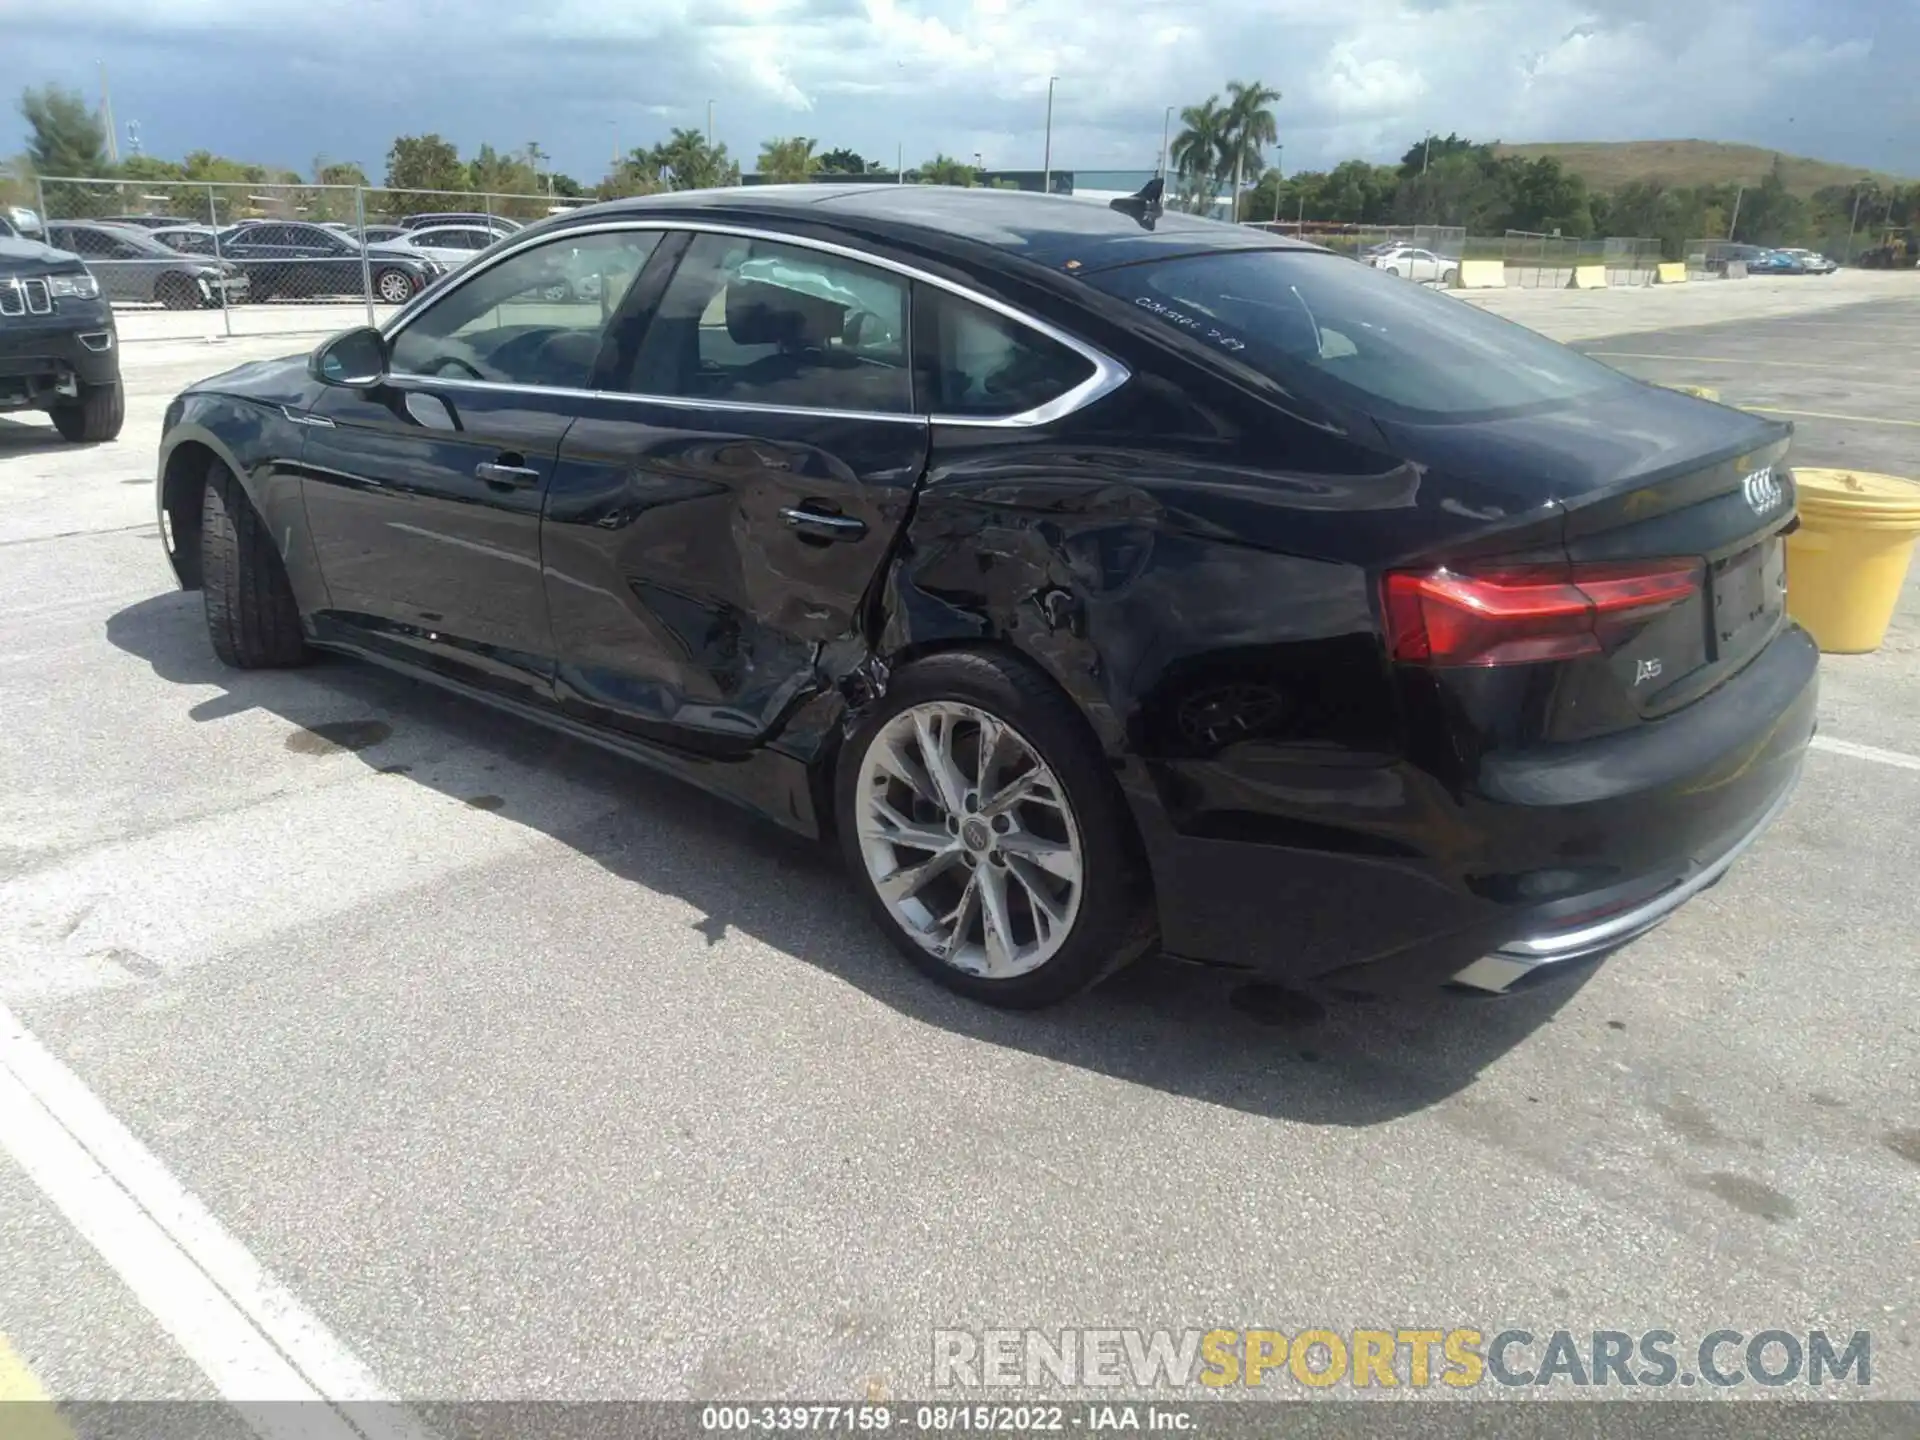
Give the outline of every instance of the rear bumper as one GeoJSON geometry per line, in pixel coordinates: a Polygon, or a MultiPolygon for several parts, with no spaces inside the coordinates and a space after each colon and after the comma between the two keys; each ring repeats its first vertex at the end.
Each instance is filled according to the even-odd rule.
{"type": "Polygon", "coordinates": [[[1819,653],[1805,633],[1790,624],[1741,673],[1689,708],[1624,735],[1484,759],[1465,785],[1449,785],[1403,761],[1363,767],[1270,758],[1236,764],[1242,805],[1258,779],[1262,796],[1286,796],[1291,813],[1268,815],[1319,843],[1294,845],[1170,835],[1143,819],[1168,953],[1255,971],[1287,984],[1383,994],[1436,987],[1452,980],[1500,991],[1532,971],[1605,953],[1653,927],[1724,875],[1786,806],[1815,726],[1819,653]]]}
{"type": "Polygon", "coordinates": [[[1687,874],[1674,878],[1645,899],[1629,900],[1588,919],[1550,927],[1506,943],[1451,977],[1455,983],[1499,994],[1543,966],[1586,959],[1604,954],[1653,929],[1690,900],[1715,885],[1785,809],[1801,772],[1797,766],[1784,789],[1755,824],[1719,855],[1693,865],[1687,874]]]}

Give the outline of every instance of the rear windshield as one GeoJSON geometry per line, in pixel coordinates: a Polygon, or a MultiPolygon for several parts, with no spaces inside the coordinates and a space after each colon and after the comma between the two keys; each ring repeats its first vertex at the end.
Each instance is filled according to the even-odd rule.
{"type": "Polygon", "coordinates": [[[1089,275],[1086,283],[1128,302],[1196,340],[1288,386],[1360,409],[1418,419],[1478,419],[1512,411],[1553,407],[1632,384],[1617,371],[1455,297],[1332,254],[1261,250],[1213,253],[1125,266],[1089,275]]]}

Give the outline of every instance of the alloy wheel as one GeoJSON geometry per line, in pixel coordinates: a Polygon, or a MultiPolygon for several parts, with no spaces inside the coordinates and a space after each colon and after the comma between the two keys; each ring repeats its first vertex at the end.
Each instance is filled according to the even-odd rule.
{"type": "Polygon", "coordinates": [[[995,980],[1029,974],[1054,957],[1072,932],[1082,898],[1085,859],[1080,830],[1065,791],[1034,745],[1005,722],[974,706],[945,700],[916,704],[887,720],[869,743],[860,765],[854,822],[868,877],[894,922],[928,954],[967,974],[995,980]]]}
{"type": "Polygon", "coordinates": [[[413,291],[412,283],[406,275],[397,271],[389,271],[382,274],[377,281],[377,287],[381,299],[389,303],[400,304],[411,298],[413,291]]]}

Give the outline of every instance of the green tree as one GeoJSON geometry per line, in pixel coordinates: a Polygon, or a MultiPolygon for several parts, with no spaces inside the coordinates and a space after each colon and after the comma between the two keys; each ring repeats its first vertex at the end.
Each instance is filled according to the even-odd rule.
{"type": "MultiPolygon", "coordinates": [[[[1577,175],[1566,172],[1552,156],[1529,160],[1509,156],[1494,162],[1493,175],[1504,216],[1500,224],[1505,228],[1583,238],[1589,234],[1593,219],[1584,181],[1577,175]]],[[[1489,215],[1483,223],[1491,228],[1496,217],[1489,215]]],[[[1473,225],[1473,221],[1445,221],[1473,225]]]]}
{"type": "Polygon", "coordinates": [[[585,196],[586,192],[580,181],[562,172],[549,172],[546,177],[550,194],[564,198],[579,198],[585,196]]]}
{"type": "Polygon", "coordinates": [[[1179,178],[1179,207],[1189,211],[1208,209],[1226,164],[1229,112],[1221,106],[1217,93],[1200,104],[1184,107],[1180,114],[1182,127],[1169,146],[1169,160],[1179,178]]]}
{"type": "Polygon", "coordinates": [[[321,156],[316,156],[312,166],[314,184],[368,187],[370,183],[362,167],[356,162],[349,161],[337,162],[328,162],[321,156]]]}
{"type": "MultiPolygon", "coordinates": [[[[468,175],[455,146],[434,132],[425,135],[396,137],[387,155],[385,185],[390,190],[417,191],[465,191],[468,187],[468,175]]],[[[402,209],[401,213],[437,208],[425,202],[402,209]]]]}
{"type": "Polygon", "coordinates": [[[1786,189],[1781,158],[1777,154],[1770,169],[1758,186],[1748,186],[1741,200],[1733,238],[1740,242],[1776,246],[1804,244],[1809,226],[1806,202],[1786,189]]]}
{"type": "Polygon", "coordinates": [[[1256,179],[1264,167],[1263,150],[1277,141],[1277,125],[1269,106],[1281,98],[1281,93],[1258,82],[1229,81],[1226,126],[1222,141],[1222,161],[1232,163],[1232,219],[1239,220],[1241,191],[1245,182],[1256,179]]]}
{"type": "Polygon", "coordinates": [[[657,193],[667,188],[660,174],[653,150],[634,149],[595,187],[595,198],[605,200],[657,193]]]}
{"type": "Polygon", "coordinates": [[[724,143],[710,146],[702,132],[692,128],[674,128],[667,141],[655,146],[648,155],[655,177],[673,190],[705,189],[737,184],[739,179],[738,166],[731,161],[724,143]]]}
{"type": "Polygon", "coordinates": [[[1308,218],[1346,224],[1382,224],[1388,221],[1397,194],[1398,176],[1394,167],[1377,166],[1363,160],[1348,160],[1342,162],[1326,175],[1309,205],[1308,218]]]}
{"type": "Polygon", "coordinates": [[[1398,173],[1403,179],[1430,172],[1432,163],[1454,155],[1467,155],[1475,157],[1484,165],[1491,165],[1495,151],[1491,144],[1477,143],[1451,132],[1445,137],[1427,135],[1414,142],[1402,156],[1398,173]]]}
{"type": "Polygon", "coordinates": [[[819,170],[824,173],[839,174],[863,174],[868,172],[870,165],[859,153],[847,148],[837,148],[824,153],[819,158],[819,170]]]}
{"type": "Polygon", "coordinates": [[[24,89],[18,107],[29,128],[26,152],[38,175],[90,177],[109,174],[105,132],[101,120],[76,91],[53,85],[24,89]]]}
{"type": "Polygon", "coordinates": [[[979,183],[974,167],[940,152],[934,159],[921,165],[917,172],[917,183],[928,185],[971,187],[979,183]]]}
{"type": "Polygon", "coordinates": [[[823,168],[823,158],[814,154],[816,140],[805,137],[792,137],[763,142],[759,157],[759,169],[763,179],[770,183],[802,183],[823,168]]]}

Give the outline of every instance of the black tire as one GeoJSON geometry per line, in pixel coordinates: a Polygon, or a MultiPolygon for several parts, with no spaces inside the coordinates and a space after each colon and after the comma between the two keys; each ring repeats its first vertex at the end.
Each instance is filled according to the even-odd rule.
{"type": "Polygon", "coordinates": [[[201,532],[203,597],[207,624],[214,651],[223,664],[240,669],[293,667],[311,658],[301,628],[297,606],[280,557],[254,509],[227,468],[215,461],[210,468],[204,491],[201,532]]]}
{"type": "Polygon", "coordinates": [[[1441,278],[1441,284],[1447,288],[1452,288],[1458,280],[1458,268],[1451,268],[1444,271],[1441,278]]]}
{"type": "Polygon", "coordinates": [[[183,310],[201,308],[204,303],[204,298],[193,281],[183,275],[169,274],[161,276],[157,283],[155,298],[166,308],[172,310],[183,310]]]}
{"type": "Polygon", "coordinates": [[[374,272],[373,281],[375,297],[383,303],[400,304],[411,298],[421,288],[407,272],[397,269],[385,269],[374,272]]]}
{"type": "Polygon", "coordinates": [[[1386,273],[1393,276],[1398,277],[1402,274],[1401,270],[1395,266],[1387,266],[1386,273]]]}
{"type": "Polygon", "coordinates": [[[1132,819],[1092,731],[1071,701],[1044,673],[1008,651],[967,650],[942,652],[895,671],[885,697],[866,716],[840,752],[835,778],[836,827],[851,880],[880,926],[913,965],[945,987],[975,1000],[1006,1009],[1033,1009],[1063,1001],[1143,955],[1155,940],[1153,907],[1132,819]],[[975,707],[1011,725],[1038,753],[1064,791],[1083,844],[1083,885],[1078,910],[1061,948],[1032,971],[1005,978],[987,978],[951,966],[920,946],[887,909],[869,872],[856,825],[860,770],[868,748],[887,722],[910,707],[930,701],[948,701],[975,707]]]}
{"type": "Polygon", "coordinates": [[[114,440],[120,434],[124,420],[124,393],[118,381],[106,384],[82,386],[77,399],[57,401],[49,411],[55,427],[66,441],[79,443],[102,443],[114,440]]]}

